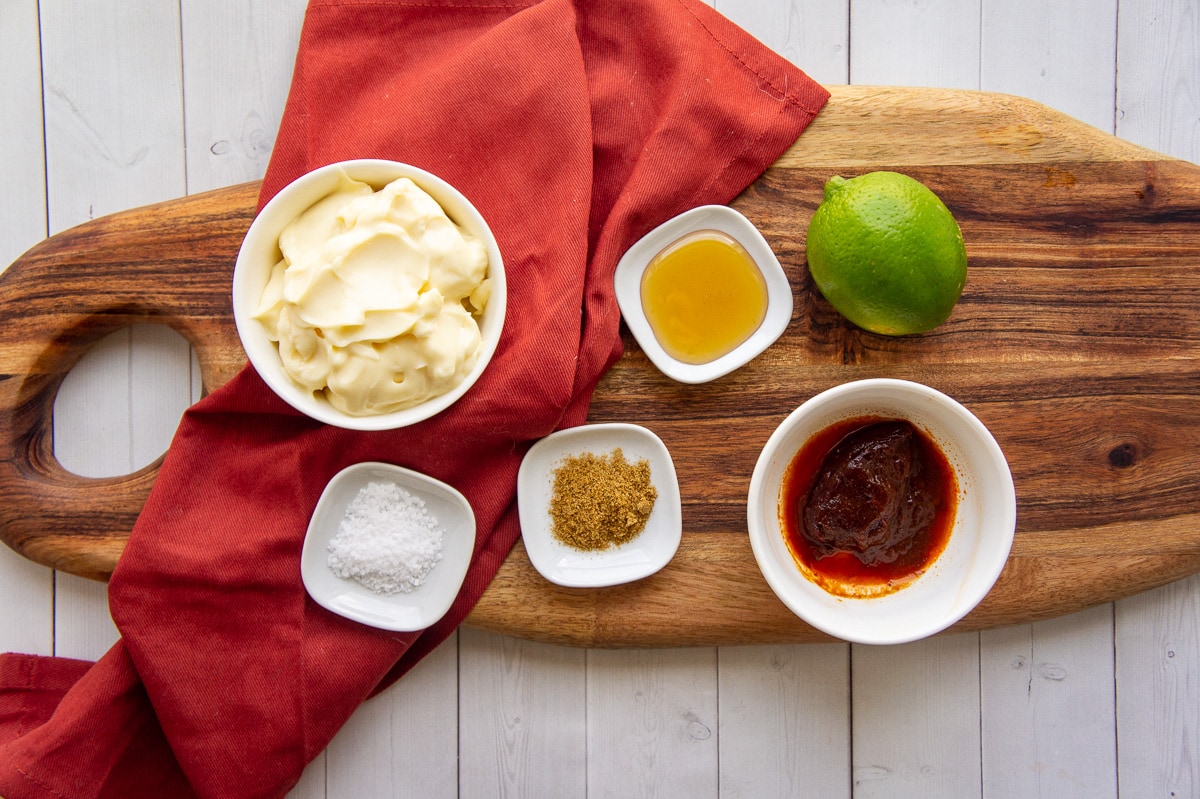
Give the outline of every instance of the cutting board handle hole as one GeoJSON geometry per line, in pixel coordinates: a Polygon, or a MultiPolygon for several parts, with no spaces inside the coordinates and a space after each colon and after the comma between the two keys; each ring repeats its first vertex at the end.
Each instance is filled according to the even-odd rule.
{"type": "Polygon", "coordinates": [[[181,334],[163,325],[146,323],[120,329],[98,340],[66,375],[54,400],[54,455],[65,470],[84,477],[113,477],[132,473],[156,461],[167,449],[184,411],[200,397],[200,373],[195,354],[181,334]]]}

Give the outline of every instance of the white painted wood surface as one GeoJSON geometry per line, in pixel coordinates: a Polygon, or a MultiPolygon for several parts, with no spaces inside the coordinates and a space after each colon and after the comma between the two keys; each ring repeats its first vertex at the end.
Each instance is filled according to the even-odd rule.
{"type": "MultiPolygon", "coordinates": [[[[1200,577],[1127,600],[1048,622],[887,648],[832,645],[641,651],[588,651],[536,644],[464,628],[394,688],[363,706],[288,796],[295,797],[815,797],[1200,797],[1200,577]]],[[[0,264],[6,264],[39,239],[94,216],[262,176],[283,105],[304,6],[303,0],[91,0],[0,0],[0,186],[0,264]]],[[[997,3],[945,0],[715,0],[716,7],[822,82],[981,88],[1031,97],[1140,144],[1200,162],[1200,4],[1195,0],[1032,0],[997,3]]],[[[71,374],[56,407],[56,450],[67,467],[85,475],[121,474],[152,460],[165,448],[181,410],[198,396],[198,377],[185,343],[173,333],[147,327],[119,333],[98,345],[71,374]]],[[[96,658],[116,639],[102,585],[46,570],[0,548],[0,650],[96,658]]]]}

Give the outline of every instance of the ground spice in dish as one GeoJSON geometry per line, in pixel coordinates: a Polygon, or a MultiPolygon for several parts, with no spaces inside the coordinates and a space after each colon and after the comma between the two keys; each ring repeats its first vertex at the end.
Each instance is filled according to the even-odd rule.
{"type": "Polygon", "coordinates": [[[628,461],[618,448],[604,456],[588,452],[565,458],[555,470],[550,508],[553,537],[563,544],[582,551],[598,551],[629,542],[643,531],[657,498],[657,491],[651,480],[651,471],[647,460],[628,461]]]}
{"type": "Polygon", "coordinates": [[[444,532],[438,521],[426,508],[423,500],[392,482],[372,482],[361,488],[349,504],[337,531],[328,544],[328,566],[337,577],[358,582],[374,593],[386,595],[410,593],[422,584],[442,557],[444,532]]]}

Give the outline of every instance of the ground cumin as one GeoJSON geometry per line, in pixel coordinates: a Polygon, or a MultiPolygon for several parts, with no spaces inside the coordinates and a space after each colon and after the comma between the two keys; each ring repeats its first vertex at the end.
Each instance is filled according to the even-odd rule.
{"type": "Polygon", "coordinates": [[[617,448],[607,455],[598,455],[589,452],[567,458],[555,469],[550,509],[553,535],[558,541],[576,549],[587,551],[601,550],[628,542],[642,532],[657,498],[657,491],[651,481],[649,464],[644,458],[632,463],[627,461],[621,449],[617,448]]]}

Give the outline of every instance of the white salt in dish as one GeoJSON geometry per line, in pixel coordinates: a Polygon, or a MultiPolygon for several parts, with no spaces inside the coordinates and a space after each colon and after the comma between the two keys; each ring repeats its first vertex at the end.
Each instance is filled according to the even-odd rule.
{"type": "Polygon", "coordinates": [[[423,585],[442,557],[445,533],[437,519],[428,509],[424,501],[394,482],[372,481],[363,486],[349,504],[335,533],[327,546],[327,564],[337,577],[357,581],[376,594],[410,593],[423,585]]]}
{"type": "Polygon", "coordinates": [[[365,462],[349,466],[330,479],[317,504],[306,532],[301,558],[301,577],[310,596],[322,607],[357,622],[392,631],[418,631],[433,625],[450,609],[466,576],[475,541],[476,521],[469,503],[461,493],[445,483],[415,471],[387,463],[365,462]],[[344,563],[379,555],[382,534],[392,533],[410,523],[419,527],[411,543],[413,563],[427,565],[430,560],[436,561],[418,584],[406,570],[377,572],[363,579],[340,578],[330,566],[330,543],[347,520],[348,511],[357,499],[360,506],[348,532],[356,537],[355,542],[335,546],[344,563]],[[443,532],[438,546],[425,539],[435,524],[443,532]],[[403,507],[405,494],[418,501],[419,509],[403,507]],[[387,588],[390,581],[396,593],[379,592],[368,587],[387,588]],[[374,484],[367,498],[360,498],[360,491],[374,484]]]}

